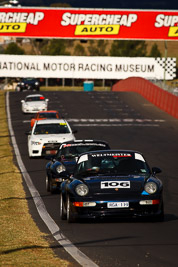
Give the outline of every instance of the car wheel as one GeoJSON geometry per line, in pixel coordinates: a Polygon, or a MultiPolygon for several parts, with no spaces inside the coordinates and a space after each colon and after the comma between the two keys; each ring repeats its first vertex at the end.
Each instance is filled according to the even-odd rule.
{"type": "Polygon", "coordinates": [[[161,211],[159,215],[151,216],[150,219],[152,222],[163,222],[164,220],[164,205],[162,202],[161,211]]]}
{"type": "Polygon", "coordinates": [[[51,194],[54,194],[56,190],[54,189],[52,183],[51,179],[48,178],[49,184],[49,192],[50,190],[51,194]]]}
{"type": "Polygon", "coordinates": [[[49,179],[47,175],[46,176],[46,188],[47,192],[51,192],[50,191],[49,179]]]}
{"type": "Polygon", "coordinates": [[[71,209],[71,206],[69,196],[67,198],[67,219],[68,223],[72,223],[76,221],[76,220],[71,209]]]}
{"type": "Polygon", "coordinates": [[[161,209],[161,213],[156,217],[156,221],[159,222],[163,222],[164,220],[164,204],[162,203],[161,209]]]}
{"type": "Polygon", "coordinates": [[[63,200],[62,193],[60,195],[60,217],[62,220],[66,220],[67,218],[67,214],[66,209],[65,209],[63,200]]]}

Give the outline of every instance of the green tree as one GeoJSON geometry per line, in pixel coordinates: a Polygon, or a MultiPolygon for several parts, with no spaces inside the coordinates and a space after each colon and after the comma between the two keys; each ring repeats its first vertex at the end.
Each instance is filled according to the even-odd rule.
{"type": "Polygon", "coordinates": [[[47,44],[44,45],[41,49],[41,54],[46,55],[70,55],[70,53],[66,51],[67,44],[67,40],[55,39],[51,39],[53,40],[49,40],[47,44]]]}
{"type": "Polygon", "coordinates": [[[126,57],[142,57],[146,56],[147,52],[146,51],[147,46],[145,41],[137,41],[131,40],[133,41],[125,40],[115,40],[112,44],[111,48],[110,53],[111,56],[126,57]]]}
{"type": "Polygon", "coordinates": [[[99,53],[98,55],[101,56],[106,56],[107,54],[106,49],[107,45],[107,41],[105,40],[98,40],[97,43],[97,45],[99,53]]]}
{"type": "Polygon", "coordinates": [[[88,49],[90,56],[98,56],[98,50],[96,46],[96,41],[92,40],[89,40],[89,44],[88,49]]]}
{"type": "Polygon", "coordinates": [[[86,54],[85,48],[80,44],[77,44],[74,49],[74,55],[77,56],[85,56],[86,54]]]}
{"type": "Polygon", "coordinates": [[[149,54],[149,57],[161,57],[162,56],[157,44],[155,42],[152,46],[151,50],[149,54]]]}
{"type": "Polygon", "coordinates": [[[105,56],[107,55],[106,51],[107,41],[103,40],[93,41],[95,40],[90,40],[89,43],[88,52],[89,50],[90,56],[105,56]]]}
{"type": "Polygon", "coordinates": [[[0,54],[4,54],[4,50],[3,46],[0,46],[0,54]]]}
{"type": "Polygon", "coordinates": [[[8,44],[7,48],[4,50],[4,53],[7,54],[22,55],[25,54],[25,51],[16,44],[17,43],[11,42],[13,43],[8,44]]]}

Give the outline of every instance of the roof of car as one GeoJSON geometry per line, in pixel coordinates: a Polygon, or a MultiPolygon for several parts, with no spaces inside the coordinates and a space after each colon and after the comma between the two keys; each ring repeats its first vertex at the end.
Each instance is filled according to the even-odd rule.
{"type": "Polygon", "coordinates": [[[67,121],[63,119],[47,119],[43,120],[40,120],[36,121],[36,125],[37,123],[38,125],[41,124],[52,124],[63,123],[67,123],[67,121]]]}
{"type": "Polygon", "coordinates": [[[43,95],[39,94],[34,94],[26,96],[26,98],[31,97],[45,97],[43,95]]]}
{"type": "Polygon", "coordinates": [[[76,144],[87,144],[85,143],[90,144],[90,143],[93,144],[93,143],[100,144],[105,144],[109,146],[107,142],[102,140],[98,140],[92,139],[94,140],[88,139],[84,139],[80,140],[75,140],[62,143],[61,145],[76,144]]]}
{"type": "Polygon", "coordinates": [[[36,112],[39,114],[40,113],[58,113],[58,111],[54,110],[49,110],[45,111],[40,111],[36,112]]]}
{"type": "Polygon", "coordinates": [[[119,150],[114,149],[116,150],[107,150],[91,151],[82,153],[81,155],[87,154],[91,155],[92,154],[104,154],[110,156],[114,155],[115,154],[124,154],[135,153],[142,154],[141,152],[133,150],[126,150],[122,149],[124,150],[118,149],[119,150]]]}

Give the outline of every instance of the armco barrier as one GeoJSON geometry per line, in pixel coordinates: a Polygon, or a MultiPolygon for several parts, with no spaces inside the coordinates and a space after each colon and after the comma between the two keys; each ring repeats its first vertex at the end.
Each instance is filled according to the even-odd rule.
{"type": "Polygon", "coordinates": [[[153,84],[149,81],[144,79],[144,78],[135,77],[131,77],[124,80],[122,80],[118,82],[112,86],[112,91],[133,91],[139,93],[149,101],[164,111],[176,118],[178,118],[178,97],[168,92],[153,84]]]}

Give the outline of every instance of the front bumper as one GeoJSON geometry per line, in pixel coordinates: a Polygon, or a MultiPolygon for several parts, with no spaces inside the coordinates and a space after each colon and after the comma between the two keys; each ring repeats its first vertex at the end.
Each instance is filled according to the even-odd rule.
{"type": "Polygon", "coordinates": [[[50,178],[51,180],[51,186],[53,191],[57,191],[58,190],[59,191],[61,187],[61,183],[65,180],[64,179],[60,177],[61,178],[56,178],[58,177],[54,178],[50,178]]]}
{"type": "Polygon", "coordinates": [[[42,148],[42,144],[38,145],[29,145],[29,156],[32,157],[41,157],[42,148]]]}
{"type": "Polygon", "coordinates": [[[31,151],[32,151],[30,156],[34,157],[38,157],[50,155],[54,155],[56,154],[61,143],[45,143],[47,144],[36,145],[32,145],[31,147],[31,151]]]}
{"type": "MultiPolygon", "coordinates": [[[[77,207],[75,206],[77,202],[71,202],[71,207],[74,214],[76,218],[94,218],[92,219],[99,218],[109,217],[118,218],[125,218],[130,217],[134,218],[139,217],[155,217],[160,215],[162,211],[162,199],[156,200],[160,202],[158,204],[146,205],[142,205],[140,204],[140,200],[129,200],[129,207],[127,208],[107,208],[108,202],[117,202],[117,201],[116,200],[112,201],[91,201],[92,203],[96,203],[96,206],[90,207],[77,207]]],[[[122,202],[119,200],[118,202],[122,202]]],[[[124,199],[123,202],[125,201],[124,199]]]]}
{"type": "Polygon", "coordinates": [[[44,107],[44,106],[40,107],[32,107],[34,108],[30,107],[24,107],[23,110],[24,113],[35,113],[39,111],[47,111],[47,106],[44,107]]]}
{"type": "Polygon", "coordinates": [[[45,143],[42,148],[42,150],[41,155],[44,156],[50,155],[54,155],[58,152],[59,146],[60,148],[61,143],[45,143]]]}
{"type": "Polygon", "coordinates": [[[39,83],[38,85],[32,84],[27,84],[23,85],[18,85],[18,86],[20,89],[20,91],[31,90],[37,90],[38,92],[39,88],[39,83]]]}

